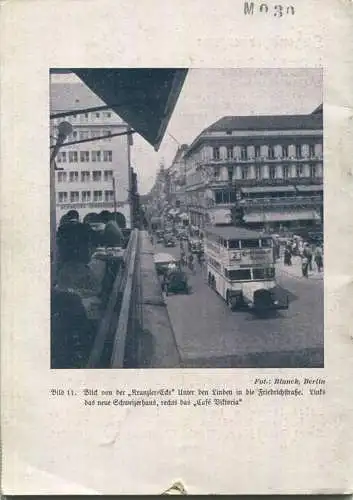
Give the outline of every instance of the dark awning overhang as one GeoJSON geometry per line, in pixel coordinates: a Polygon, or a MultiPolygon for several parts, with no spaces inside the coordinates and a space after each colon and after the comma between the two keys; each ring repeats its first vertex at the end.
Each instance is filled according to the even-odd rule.
{"type": "Polygon", "coordinates": [[[87,86],[131,127],[149,142],[157,152],[161,143],[187,74],[188,69],[110,69],[96,68],[92,69],[78,68],[71,69],[87,86]]]}

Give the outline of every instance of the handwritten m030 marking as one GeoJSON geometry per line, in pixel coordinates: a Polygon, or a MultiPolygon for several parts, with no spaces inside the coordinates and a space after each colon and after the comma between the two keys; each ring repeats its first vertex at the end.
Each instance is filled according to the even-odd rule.
{"type": "Polygon", "coordinates": [[[277,4],[270,7],[267,3],[263,3],[255,5],[254,2],[244,2],[244,15],[253,15],[257,13],[264,14],[272,15],[279,18],[288,15],[295,15],[295,10],[294,6],[290,5],[277,4]]]}

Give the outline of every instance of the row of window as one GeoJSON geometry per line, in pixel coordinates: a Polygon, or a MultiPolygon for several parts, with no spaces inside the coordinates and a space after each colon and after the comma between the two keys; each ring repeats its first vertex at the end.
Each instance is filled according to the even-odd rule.
{"type": "MultiPolygon", "coordinates": [[[[247,146],[240,146],[240,159],[245,160],[249,160],[249,151],[247,146]]],[[[266,158],[273,159],[275,158],[275,150],[274,146],[268,146],[267,151],[266,158]]],[[[303,152],[302,145],[295,145],[295,154],[296,158],[303,158],[303,152]]],[[[220,147],[213,147],[213,159],[217,160],[221,160],[221,154],[220,147]]],[[[288,146],[281,146],[281,158],[289,158],[288,146]]],[[[233,146],[227,146],[227,159],[234,159],[234,150],[233,146]]],[[[260,158],[262,155],[260,146],[254,146],[254,154],[255,158],[260,158]]],[[[315,157],[315,145],[308,145],[309,149],[309,157],[315,157]]]]}
{"type": "Polygon", "coordinates": [[[225,277],[232,281],[265,280],[271,280],[275,278],[275,268],[254,268],[252,269],[247,269],[229,270],[225,269],[225,277]]]}
{"type": "MultiPolygon", "coordinates": [[[[270,165],[268,168],[268,179],[274,179],[279,178],[278,173],[277,167],[274,165],[270,165]]],[[[282,174],[281,178],[287,179],[291,177],[292,168],[288,165],[284,165],[282,168],[282,174]]],[[[250,168],[246,166],[241,166],[241,177],[244,181],[250,177],[250,168]]],[[[301,164],[295,166],[296,177],[301,177],[305,176],[305,171],[304,166],[301,164]]],[[[309,164],[309,177],[316,177],[318,172],[317,164],[309,164]]],[[[258,181],[263,179],[263,170],[261,166],[255,166],[255,177],[258,181]]],[[[220,175],[218,168],[214,172],[214,176],[217,180],[220,175]]],[[[229,169],[228,176],[231,179],[233,175],[233,169],[229,169]]]]}
{"type": "MultiPolygon", "coordinates": [[[[80,113],[76,114],[65,117],[65,120],[71,122],[75,123],[76,122],[86,122],[96,120],[108,119],[112,117],[112,112],[110,111],[94,111],[96,112],[92,112],[80,113]]],[[[63,120],[62,118],[58,118],[54,119],[54,124],[61,123],[59,122],[63,120]]]]}
{"type": "Polygon", "coordinates": [[[95,182],[101,182],[103,177],[105,182],[112,181],[113,177],[113,170],[104,170],[103,173],[100,169],[96,171],[80,171],[82,172],[75,171],[69,171],[71,172],[63,171],[59,171],[57,174],[57,180],[60,184],[68,181],[71,182],[79,182],[79,180],[82,182],[90,182],[91,180],[95,182]]]}
{"type": "MultiPolygon", "coordinates": [[[[99,202],[103,201],[103,190],[96,190],[92,192],[90,191],[82,191],[80,200],[80,192],[76,191],[66,192],[67,191],[58,192],[58,196],[57,198],[59,203],[66,203],[69,201],[74,203],[77,202],[89,202],[93,201],[95,202],[99,202]]],[[[110,190],[106,190],[104,193],[104,201],[109,202],[114,201],[114,191],[110,190]]]]}
{"type": "Polygon", "coordinates": [[[83,162],[102,162],[100,161],[107,162],[112,162],[112,150],[95,150],[93,151],[63,151],[59,152],[56,158],[57,162],[62,163],[67,163],[65,162],[73,163],[77,163],[78,161],[83,162]]]}

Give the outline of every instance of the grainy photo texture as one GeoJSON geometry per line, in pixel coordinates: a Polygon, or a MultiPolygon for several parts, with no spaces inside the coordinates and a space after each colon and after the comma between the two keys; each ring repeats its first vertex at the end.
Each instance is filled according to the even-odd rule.
{"type": "Polygon", "coordinates": [[[322,71],[318,69],[100,69],[78,68],[50,70],[51,218],[51,368],[316,368],[324,366],[324,315],[323,292],[324,260],[323,191],[323,134],[322,71]]]}

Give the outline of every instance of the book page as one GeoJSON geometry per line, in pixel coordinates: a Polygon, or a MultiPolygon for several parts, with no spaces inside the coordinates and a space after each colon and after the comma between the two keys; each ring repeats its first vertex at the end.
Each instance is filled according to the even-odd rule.
{"type": "MultiPolygon", "coordinates": [[[[177,482],[176,490],[190,494],[326,494],[352,492],[352,390],[351,279],[353,268],[352,239],[352,3],[347,1],[292,0],[281,4],[273,1],[111,1],[15,0],[1,4],[1,272],[2,492],[6,495],[49,494],[161,494],[177,482]],[[53,236],[71,209],[77,210],[81,223],[90,212],[121,214],[126,229],[131,229],[126,267],[139,251],[140,281],[136,290],[129,280],[121,290],[123,312],[138,288],[143,355],[127,362],[116,337],[107,360],[97,359],[99,321],[87,352],[80,357],[60,357],[61,341],[53,348],[53,292],[70,294],[77,280],[87,280],[87,262],[82,261],[82,274],[62,260],[59,275],[53,274],[53,236]],[[156,69],[176,70],[169,96],[146,91],[156,69]],[[145,213],[134,242],[134,210],[130,199],[134,172],[145,213]],[[157,275],[158,265],[165,265],[169,254],[184,273],[176,281],[157,275]],[[130,78],[126,71],[141,70],[124,86],[112,85],[113,94],[104,94],[110,79],[130,78]],[[64,120],[71,124],[59,149],[52,154],[64,120]],[[114,116],[102,115],[115,106],[114,116]],[[93,70],[113,70],[103,75],[93,70]]],[[[94,322],[103,299],[84,291],[93,286],[91,282],[75,295],[84,312],[77,323],[94,322]]],[[[107,242],[100,253],[118,259],[107,242]]],[[[116,307],[107,294],[104,308],[116,307]]],[[[101,273],[97,264],[89,276],[101,273]]],[[[74,338],[67,327],[64,338],[74,338]]]]}

